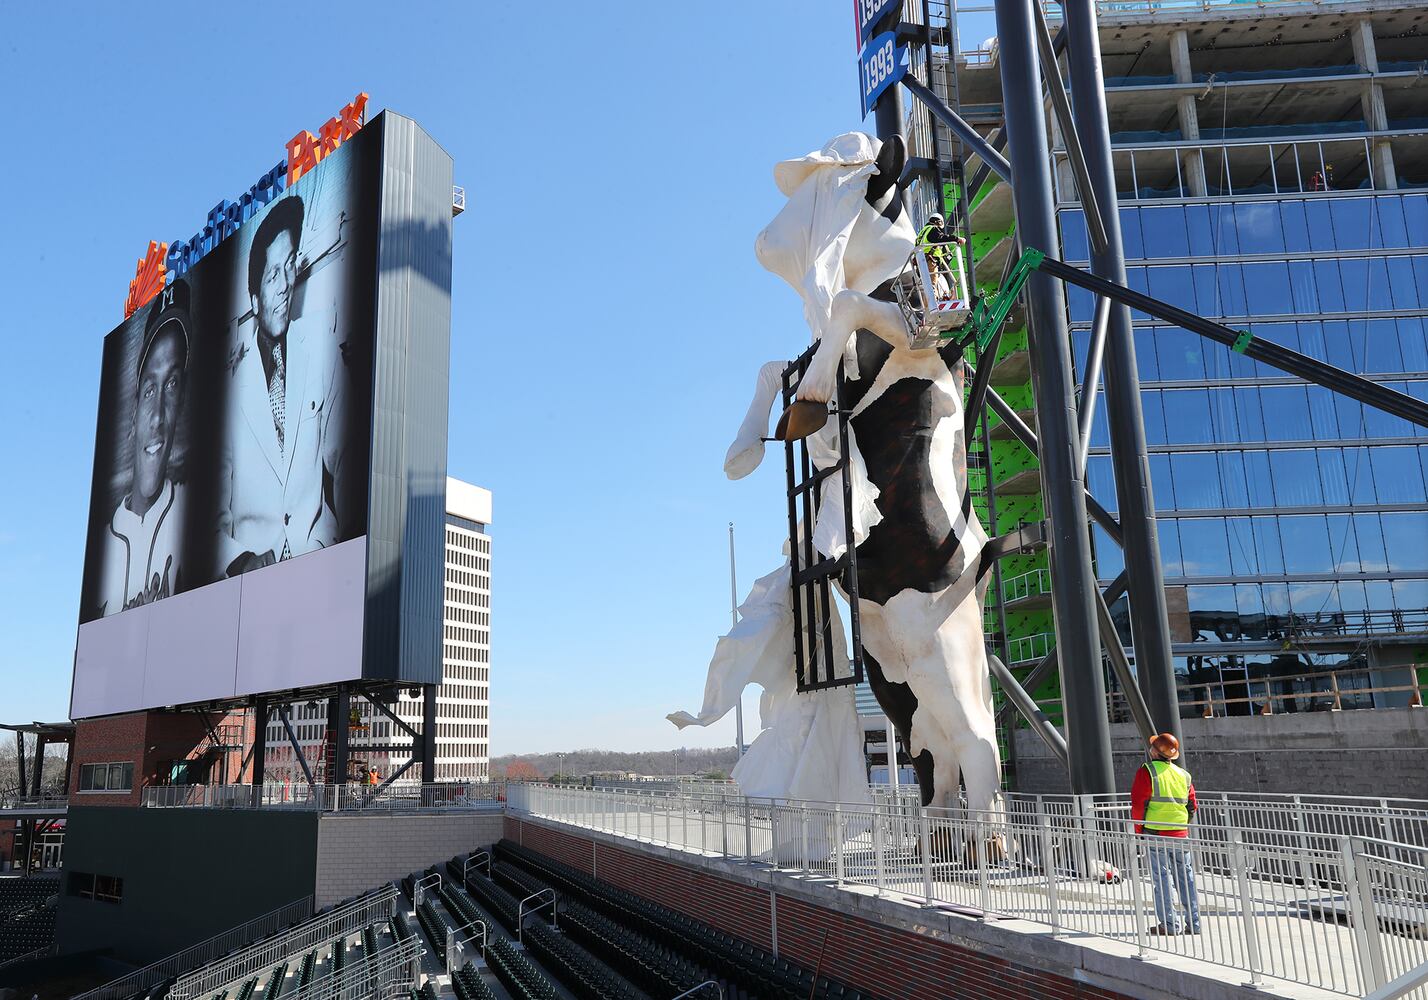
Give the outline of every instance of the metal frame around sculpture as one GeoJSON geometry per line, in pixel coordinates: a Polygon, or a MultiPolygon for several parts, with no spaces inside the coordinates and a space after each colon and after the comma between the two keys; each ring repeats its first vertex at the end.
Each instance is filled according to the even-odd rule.
{"type": "MultiPolygon", "coordinates": [[[[1179,734],[1179,713],[1130,313],[1131,307],[1175,324],[1253,359],[1426,427],[1428,404],[1297,352],[1200,317],[1128,288],[1104,97],[1097,17],[1092,0],[1066,0],[1064,25],[1053,39],[1036,0],[996,0],[996,14],[1005,125],[989,142],[910,73],[901,83],[981,161],[967,196],[993,171],[1012,187],[1018,248],[1045,250],[1025,288],[1037,429],[1034,433],[980,376],[972,386],[1041,462],[1057,645],[1026,678],[1031,691],[1059,666],[1066,727],[1064,744],[1021,684],[1005,669],[995,671],[1010,701],[1067,764],[1073,793],[1107,793],[1114,790],[1102,655],[1103,649],[1132,706],[1132,713],[1143,735],[1157,730],[1179,734]],[[1093,247],[1090,273],[1060,261],[1043,94],[1057,118],[1093,247]],[[1117,522],[1087,493],[1084,482],[1088,435],[1099,384],[1104,387],[1121,521],[1117,522]],[[1079,406],[1070,355],[1063,285],[1069,282],[1098,296],[1079,406]],[[1087,520],[1095,519],[1124,550],[1126,568],[1103,594],[1095,584],[1087,520]],[[1107,607],[1128,593],[1136,669],[1133,675],[1107,607]],[[1083,96],[1073,104],[1062,83],[1058,59],[1063,43],[1073,92],[1083,96]]],[[[888,90],[875,107],[877,134],[882,140],[902,131],[904,117],[898,88],[888,90]]],[[[980,336],[976,370],[989,370],[999,343],[999,328],[980,336]]],[[[903,37],[917,37],[911,26],[899,26],[900,4],[878,30],[896,26],[903,37]]]]}

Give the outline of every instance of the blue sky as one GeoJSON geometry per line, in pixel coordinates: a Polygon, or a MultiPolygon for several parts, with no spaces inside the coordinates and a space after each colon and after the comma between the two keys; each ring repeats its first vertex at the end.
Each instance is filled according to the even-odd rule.
{"type": "Polygon", "coordinates": [[[781,455],[773,451],[753,477],[730,484],[720,468],[763,361],[796,355],[809,336],[795,294],[755,262],[753,238],[780,207],[771,166],[860,125],[850,5],[764,0],[757,4],[571,4],[547,27],[545,6],[519,4],[275,5],[167,5],[138,18],[130,7],[60,3],[8,6],[0,18],[0,85],[9,97],[0,254],[7,384],[0,409],[0,720],[56,719],[67,715],[103,336],[120,321],[127,285],[147,242],[194,233],[213,204],[247,190],[300,128],[315,130],[361,89],[370,93],[369,114],[388,108],[417,119],[451,154],[469,206],[455,224],[449,472],[494,490],[492,653],[493,753],[596,747],[644,749],[733,743],[733,723],[679,735],[662,717],[673,709],[697,710],[714,639],[728,627],[727,522],[737,522],[740,589],[778,563],[785,522],[781,455]]]}

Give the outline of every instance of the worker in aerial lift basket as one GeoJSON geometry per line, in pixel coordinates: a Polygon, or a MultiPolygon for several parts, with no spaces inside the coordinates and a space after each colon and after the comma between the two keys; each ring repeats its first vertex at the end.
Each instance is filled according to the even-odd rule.
{"type": "Polygon", "coordinates": [[[955,297],[959,293],[955,287],[954,271],[950,262],[950,255],[965,241],[945,224],[944,217],[939,213],[933,213],[917,236],[917,247],[926,254],[936,286],[939,273],[947,288],[938,287],[937,294],[947,293],[948,297],[955,297]]]}
{"type": "Polygon", "coordinates": [[[1178,740],[1172,733],[1161,733],[1151,739],[1149,745],[1151,760],[1137,769],[1131,792],[1131,814],[1137,833],[1146,835],[1155,910],[1160,924],[1149,932],[1155,935],[1200,934],[1200,919],[1192,856],[1187,840],[1190,824],[1197,807],[1192,778],[1189,772],[1175,763],[1180,755],[1178,740]],[[1172,880],[1183,911],[1183,921],[1172,900],[1172,880]]]}

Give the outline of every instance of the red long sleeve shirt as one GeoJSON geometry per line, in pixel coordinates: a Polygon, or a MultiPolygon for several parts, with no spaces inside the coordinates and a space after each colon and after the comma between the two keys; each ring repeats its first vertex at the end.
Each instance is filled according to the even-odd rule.
{"type": "MultiPolygon", "coordinates": [[[[1152,781],[1149,769],[1143,765],[1137,769],[1133,782],[1131,793],[1131,818],[1136,821],[1135,832],[1156,835],[1179,837],[1188,837],[1188,830],[1145,830],[1140,821],[1144,820],[1147,804],[1152,792],[1152,781]]],[[[1187,806],[1191,819],[1198,808],[1193,781],[1189,785],[1187,806]]]]}

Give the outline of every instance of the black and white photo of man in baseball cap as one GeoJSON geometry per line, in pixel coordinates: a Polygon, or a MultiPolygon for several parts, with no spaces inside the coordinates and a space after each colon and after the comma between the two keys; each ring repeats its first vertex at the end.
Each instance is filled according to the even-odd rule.
{"type": "Polygon", "coordinates": [[[103,616],[170,596],[178,590],[184,515],[184,486],[173,479],[168,466],[186,386],[192,326],[188,284],[178,279],[158,293],[150,307],[137,366],[137,379],[132,422],[132,468],[129,493],[118,503],[109,522],[105,540],[104,572],[100,592],[103,616]]]}

